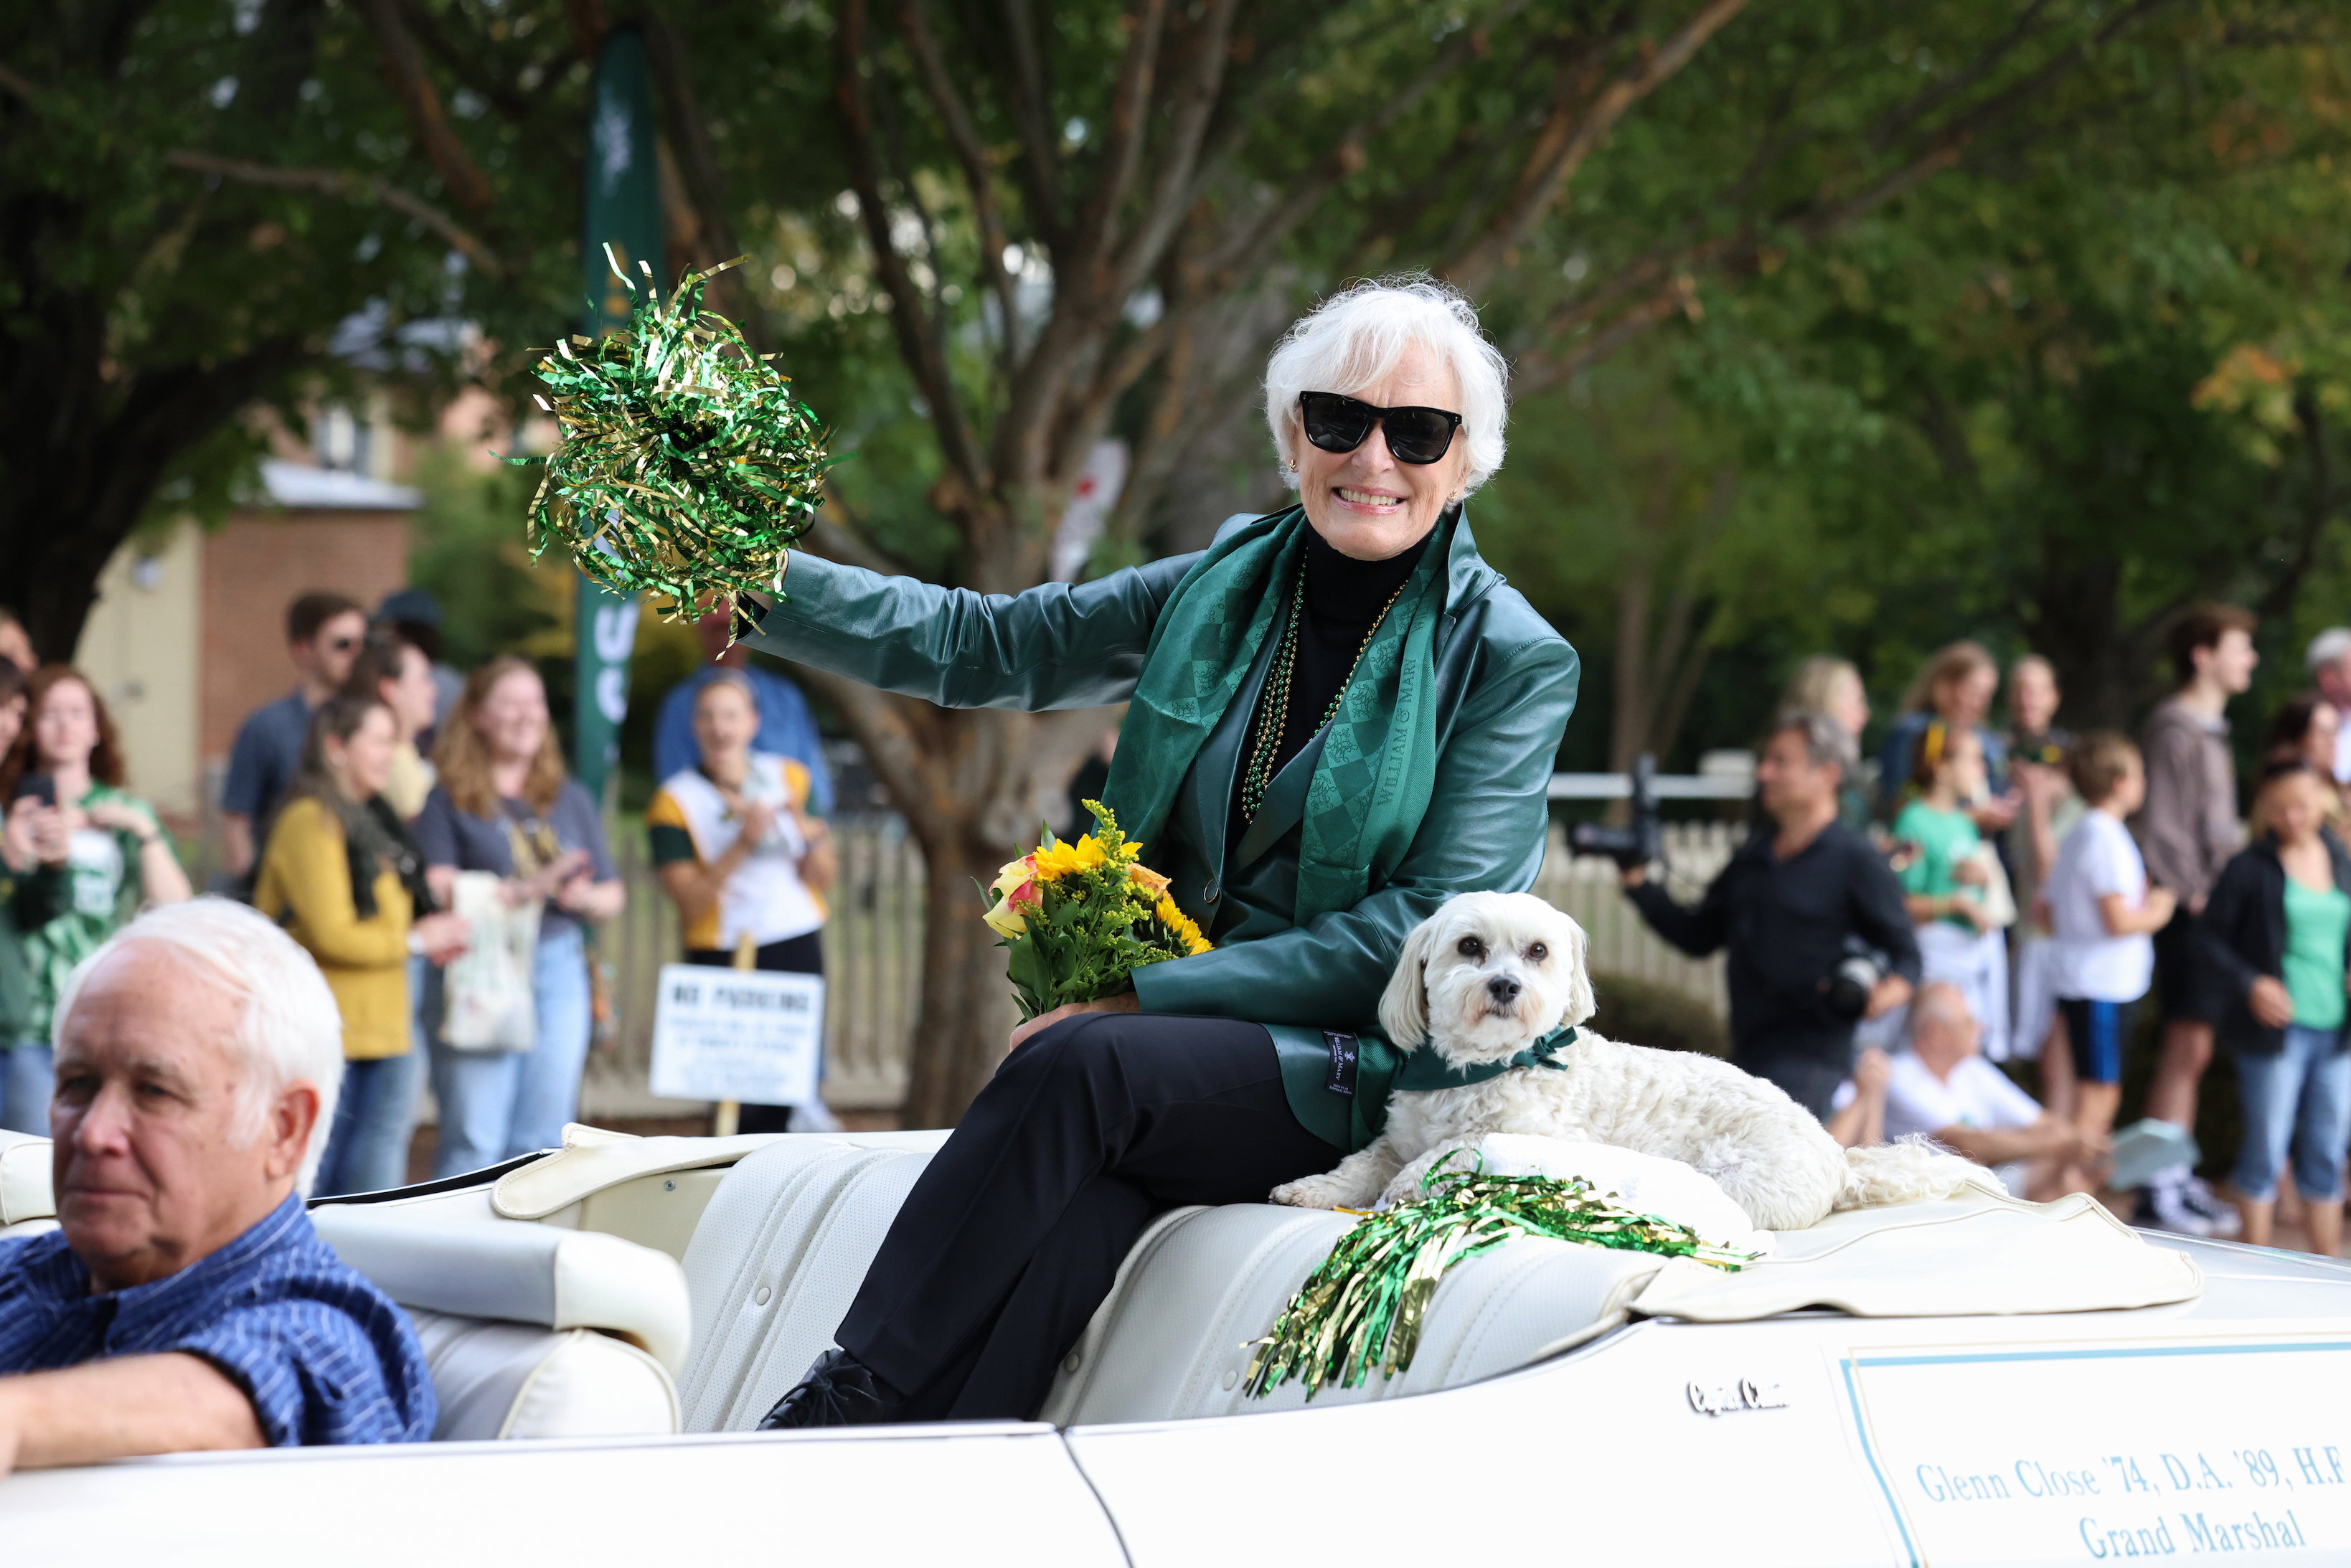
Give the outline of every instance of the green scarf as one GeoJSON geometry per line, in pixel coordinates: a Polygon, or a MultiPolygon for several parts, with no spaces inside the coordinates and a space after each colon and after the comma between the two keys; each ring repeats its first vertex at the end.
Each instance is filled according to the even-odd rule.
{"type": "Polygon", "coordinates": [[[1424,1047],[1410,1053],[1392,1083],[1392,1092],[1424,1092],[1468,1086],[1491,1080],[1513,1069],[1538,1066],[1564,1069],[1555,1059],[1557,1052],[1578,1039],[1579,1030],[1573,1026],[1552,1031],[1531,1047],[1503,1060],[1465,1066],[1451,1066],[1434,1051],[1424,1047]]]}
{"type": "MultiPolygon", "coordinates": [[[[1434,640],[1446,604],[1450,521],[1436,529],[1402,594],[1365,650],[1332,724],[1308,788],[1293,925],[1302,927],[1321,915],[1351,909],[1391,875],[1413,841],[1432,795],[1437,763],[1434,640]]],[[[1212,547],[1183,579],[1154,627],[1145,664],[1123,725],[1104,796],[1130,839],[1154,843],[1166,826],[1181,783],[1248,674],[1300,570],[1309,521],[1295,507],[1249,524],[1212,547]]]]}

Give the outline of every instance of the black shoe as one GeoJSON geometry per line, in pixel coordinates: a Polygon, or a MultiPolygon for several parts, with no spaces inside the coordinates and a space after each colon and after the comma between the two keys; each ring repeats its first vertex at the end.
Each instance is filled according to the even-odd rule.
{"type": "Polygon", "coordinates": [[[758,1431],[886,1424],[897,1419],[907,1399],[848,1352],[836,1348],[823,1353],[795,1385],[758,1423],[758,1431]]]}

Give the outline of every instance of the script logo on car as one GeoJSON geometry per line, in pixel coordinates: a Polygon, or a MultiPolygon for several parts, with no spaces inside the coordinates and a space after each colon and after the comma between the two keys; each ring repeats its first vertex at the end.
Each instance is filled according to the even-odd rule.
{"type": "Polygon", "coordinates": [[[1727,1413],[1784,1408],[1788,1406],[1778,1384],[1761,1384],[1750,1378],[1741,1378],[1730,1383],[1707,1386],[1694,1380],[1686,1385],[1686,1396],[1693,1411],[1712,1417],[1727,1413]]]}

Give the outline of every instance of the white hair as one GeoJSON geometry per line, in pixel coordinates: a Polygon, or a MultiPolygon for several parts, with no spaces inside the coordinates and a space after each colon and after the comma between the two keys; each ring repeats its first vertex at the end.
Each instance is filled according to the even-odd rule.
{"type": "Polygon", "coordinates": [[[2312,640],[2305,653],[2305,668],[2313,674],[2343,662],[2346,655],[2351,655],[2351,628],[2337,626],[2324,630],[2312,640]]]}
{"type": "Polygon", "coordinates": [[[1295,488],[1298,479],[1287,467],[1299,430],[1299,395],[1307,390],[1357,393],[1390,375],[1408,348],[1417,345],[1451,366],[1461,385],[1461,436],[1468,444],[1468,460],[1462,494],[1473,492],[1501,466],[1504,458],[1508,361],[1480,331],[1476,308],[1458,291],[1421,273],[1359,282],[1325,300],[1294,324],[1270,356],[1265,378],[1266,417],[1286,483],[1295,488]]]}
{"type": "Polygon", "coordinates": [[[319,1111],[297,1175],[297,1189],[308,1197],[331,1127],[343,1073],[342,1025],[336,999],[313,958],[276,924],[246,905],[221,897],[207,896],[152,908],[127,925],[74,968],[63,989],[55,1014],[58,1039],[88,977],[118,949],[136,942],[170,947],[223,985],[243,1006],[231,1040],[246,1069],[237,1092],[235,1138],[246,1146],[263,1134],[275,1099],[295,1082],[308,1082],[319,1092],[319,1111]]]}

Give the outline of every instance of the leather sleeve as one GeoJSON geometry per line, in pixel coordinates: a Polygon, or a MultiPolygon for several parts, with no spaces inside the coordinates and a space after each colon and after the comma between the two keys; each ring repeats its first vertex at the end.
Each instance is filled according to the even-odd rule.
{"type": "Polygon", "coordinates": [[[1127,700],[1137,683],[1158,615],[1196,556],[1170,558],[1082,584],[1050,583],[1013,595],[986,594],[895,578],[794,552],[782,593],[747,641],[765,652],[866,685],[953,708],[992,707],[1030,712],[1105,706],[1127,700]]]}
{"type": "Polygon", "coordinates": [[[1523,891],[1532,886],[1542,862],[1548,830],[1548,782],[1578,688],[1579,659],[1565,641],[1547,637],[1510,652],[1464,703],[1442,753],[1429,806],[1415,841],[1390,881],[1349,910],[1322,915],[1307,926],[1137,970],[1135,987],[1145,1012],[1201,1015],[1311,1027],[1370,1025],[1406,934],[1454,894],[1479,890],[1523,891]]]}

